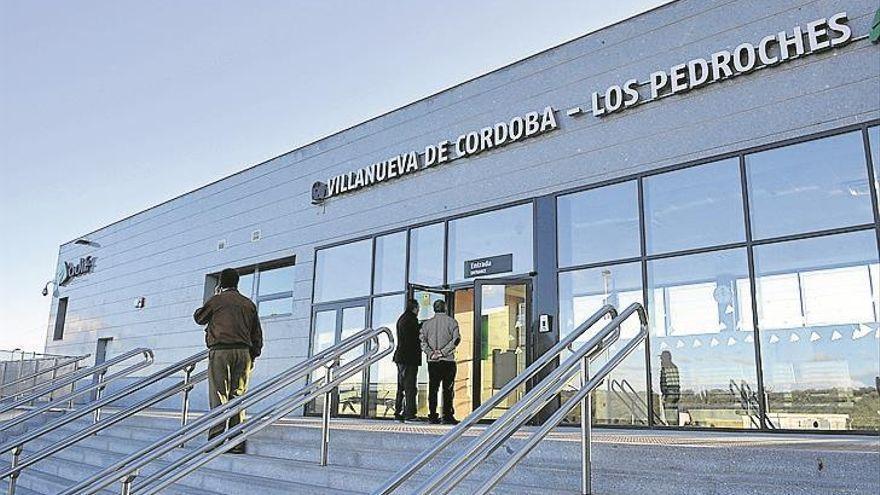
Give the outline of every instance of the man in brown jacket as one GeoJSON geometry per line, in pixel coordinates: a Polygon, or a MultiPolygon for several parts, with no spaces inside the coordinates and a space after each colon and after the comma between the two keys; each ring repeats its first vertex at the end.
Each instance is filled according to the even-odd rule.
{"type": "MultiPolygon", "coordinates": [[[[237,291],[239,276],[235,270],[227,268],[221,272],[216,293],[202,307],[195,311],[194,318],[198,325],[207,325],[205,338],[209,353],[208,373],[209,401],[212,409],[246,393],[254,359],[260,355],[263,342],[260,322],[255,304],[237,291]]],[[[220,423],[211,428],[208,435],[209,439],[221,434],[228,428],[233,428],[244,420],[244,410],[230,418],[227,423],[220,423]]],[[[245,442],[243,441],[228,452],[242,454],[246,452],[245,442]]]]}

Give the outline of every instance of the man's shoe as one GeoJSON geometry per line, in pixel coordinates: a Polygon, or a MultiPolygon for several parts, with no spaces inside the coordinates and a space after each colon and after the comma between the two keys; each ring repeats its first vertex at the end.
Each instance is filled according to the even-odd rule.
{"type": "Polygon", "coordinates": [[[228,451],[228,453],[233,454],[246,454],[247,452],[246,446],[246,442],[243,441],[228,451]]]}
{"type": "Polygon", "coordinates": [[[439,417],[430,417],[429,415],[428,422],[431,424],[441,424],[441,421],[439,417]]]}
{"type": "Polygon", "coordinates": [[[447,425],[458,425],[459,423],[460,422],[453,417],[450,418],[445,418],[442,420],[442,424],[447,425]]]}
{"type": "Polygon", "coordinates": [[[415,416],[410,416],[412,417],[406,417],[401,420],[402,423],[409,424],[416,424],[424,422],[424,420],[415,416]]]}

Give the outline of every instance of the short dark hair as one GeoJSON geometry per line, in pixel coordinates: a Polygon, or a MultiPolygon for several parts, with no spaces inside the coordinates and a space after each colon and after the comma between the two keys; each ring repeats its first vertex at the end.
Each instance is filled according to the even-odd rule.
{"type": "Polygon", "coordinates": [[[222,288],[237,288],[239,280],[239,276],[238,272],[234,269],[230,268],[226,268],[221,271],[219,278],[219,286],[222,288]]]}
{"type": "Polygon", "coordinates": [[[442,300],[436,300],[433,304],[433,308],[435,313],[446,313],[447,309],[447,306],[445,301],[441,299],[442,300]]]}
{"type": "Polygon", "coordinates": [[[417,300],[415,299],[409,299],[407,303],[407,311],[411,311],[418,310],[420,306],[417,300]]]}

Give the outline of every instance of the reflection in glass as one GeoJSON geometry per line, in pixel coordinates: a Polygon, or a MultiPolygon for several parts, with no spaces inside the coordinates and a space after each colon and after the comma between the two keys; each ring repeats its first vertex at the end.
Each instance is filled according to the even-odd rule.
{"type": "Polygon", "coordinates": [[[854,225],[872,222],[873,218],[862,134],[857,131],[779,148],[746,156],[752,231],[754,238],[759,239],[854,225]]]}
{"type": "MultiPolygon", "coordinates": [[[[360,415],[363,402],[362,392],[363,374],[356,374],[341,383],[337,389],[338,393],[338,415],[360,415]]],[[[342,326],[339,342],[366,328],[366,308],[362,306],[344,308],[342,312],[342,326]]],[[[361,349],[355,349],[341,356],[340,367],[345,365],[346,361],[350,359],[355,359],[365,352],[361,349]]]]}
{"type": "Polygon", "coordinates": [[[240,276],[238,287],[238,291],[243,295],[249,298],[254,299],[254,292],[253,294],[254,287],[254,273],[250,273],[248,274],[240,276]]]}
{"type": "MultiPolygon", "coordinates": [[[[337,310],[328,310],[326,311],[319,311],[314,314],[314,327],[312,339],[312,346],[311,355],[314,355],[332,346],[335,343],[337,310]]],[[[323,406],[323,396],[320,396],[308,404],[307,408],[307,412],[312,413],[321,413],[323,406]]],[[[321,381],[324,377],[323,371],[318,371],[311,373],[310,382],[321,381]]]]}
{"type": "Polygon", "coordinates": [[[403,291],[405,283],[406,255],[406,232],[400,232],[376,238],[375,250],[374,285],[373,294],[380,294],[392,292],[403,291]]]}
{"type": "MultiPolygon", "coordinates": [[[[481,373],[481,385],[480,398],[483,403],[501,389],[525,368],[526,352],[527,312],[526,314],[527,288],[526,284],[489,285],[481,285],[481,304],[480,308],[481,320],[481,349],[480,353],[481,373]]],[[[517,402],[525,391],[525,387],[521,386],[500,402],[486,417],[491,418],[499,417],[517,402]]]]}
{"type": "Polygon", "coordinates": [[[639,256],[640,250],[638,199],[637,184],[636,180],[558,197],[557,203],[558,245],[559,267],[565,267],[639,256]]]}
{"type": "MultiPolygon", "coordinates": [[[[370,370],[369,403],[368,417],[393,418],[395,410],[395,398],[397,386],[397,368],[393,360],[393,355],[388,355],[376,364],[372,365],[370,370]]],[[[372,328],[388,327],[396,335],[396,324],[404,309],[404,294],[374,298],[371,312],[372,328]]],[[[419,399],[423,399],[423,393],[420,387],[419,394],[419,399]]]]}
{"type": "Polygon", "coordinates": [[[410,232],[410,249],[409,282],[429,286],[438,286],[444,284],[444,269],[443,265],[444,255],[444,223],[439,223],[413,229],[410,232]]]}
{"type": "Polygon", "coordinates": [[[317,251],[314,287],[314,302],[322,302],[340,300],[369,295],[370,289],[372,258],[371,254],[372,241],[369,239],[342,245],[317,251]]]}
{"type": "Polygon", "coordinates": [[[751,302],[746,249],[730,250],[648,261],[649,323],[651,327],[652,382],[655,409],[669,426],[759,428],[759,423],[753,327],[750,310],[751,302]]]}
{"type": "Polygon", "coordinates": [[[880,202],[880,126],[875,126],[868,129],[868,133],[871,158],[873,167],[875,184],[875,190],[878,196],[878,202],[880,202]]]}
{"type": "MultiPolygon", "coordinates": [[[[609,304],[620,310],[635,302],[642,302],[642,282],[640,262],[630,263],[559,273],[559,326],[560,338],[566,336],[604,305],[609,304]]],[[[593,393],[593,421],[599,424],[648,424],[644,344],[623,361],[593,393]]],[[[607,351],[593,360],[596,370],[629,339],[637,334],[639,327],[638,318],[632,317],[622,326],[620,340],[607,351]]],[[[576,345],[584,343],[606,324],[611,319],[606,317],[576,341],[576,345]]],[[[580,410],[578,406],[566,418],[566,423],[580,423],[580,410]]],[[[562,393],[562,397],[565,401],[575,392],[578,381],[562,393]]],[[[569,354],[565,353],[561,359],[567,358],[569,354]]]]}
{"type": "Polygon", "coordinates": [[[283,297],[283,298],[260,301],[258,305],[258,313],[260,318],[286,315],[291,314],[293,309],[293,297],[283,297]]]}
{"type": "Polygon", "coordinates": [[[738,159],[735,158],[648,177],[644,180],[644,196],[647,251],[652,254],[740,242],[745,240],[742,193],[738,159]]]}
{"type": "Polygon", "coordinates": [[[836,430],[880,430],[880,326],[878,318],[879,293],[877,245],[874,230],[755,247],[755,255],[758,311],[765,385],[770,420],[779,428],[836,430]]]}
{"type": "Polygon", "coordinates": [[[456,347],[455,356],[457,366],[454,390],[454,406],[456,417],[461,418],[471,413],[473,403],[474,369],[474,288],[455,290],[453,297],[452,315],[458,323],[462,342],[456,347]]]}
{"type": "MultiPolygon", "coordinates": [[[[458,219],[449,222],[448,272],[452,283],[465,281],[465,261],[500,255],[513,254],[513,268],[510,273],[527,273],[533,270],[533,239],[532,235],[533,217],[531,203],[458,219]]],[[[480,276],[482,277],[503,276],[503,274],[480,276]]]]}
{"type": "Polygon", "coordinates": [[[259,271],[259,284],[258,295],[263,296],[273,294],[293,291],[294,281],[294,271],[295,267],[293,265],[284,267],[259,271]]]}

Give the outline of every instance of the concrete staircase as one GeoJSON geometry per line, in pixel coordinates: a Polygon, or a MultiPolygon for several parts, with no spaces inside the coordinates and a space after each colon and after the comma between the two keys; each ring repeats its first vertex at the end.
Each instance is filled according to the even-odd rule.
{"type": "MultiPolygon", "coordinates": [[[[880,494],[880,437],[860,436],[801,435],[594,429],[594,491],[599,495],[648,493],[700,495],[705,494],[880,494]]],[[[423,425],[402,425],[396,422],[337,419],[332,423],[329,467],[318,467],[320,430],[318,420],[300,418],[287,421],[264,430],[249,441],[249,455],[223,455],[181,481],[164,493],[194,494],[366,494],[389,478],[394,471],[435,442],[447,427],[423,425]]],[[[54,494],[178,427],[178,417],[157,413],[134,417],[24,470],[15,493],[23,495],[54,494]]],[[[557,430],[508,475],[495,492],[517,494],[571,494],[579,492],[578,429],[564,428],[557,430]]],[[[504,448],[482,465],[456,493],[468,494],[508,455],[504,448]]],[[[34,441],[25,448],[26,455],[64,437],[89,423],[77,422],[34,441]]],[[[452,450],[461,449],[470,440],[468,436],[452,450]]],[[[399,493],[408,493],[416,484],[408,484],[399,493]]],[[[118,485],[105,493],[119,493],[118,485]]],[[[169,454],[170,458],[181,455],[182,450],[169,454]]]]}

